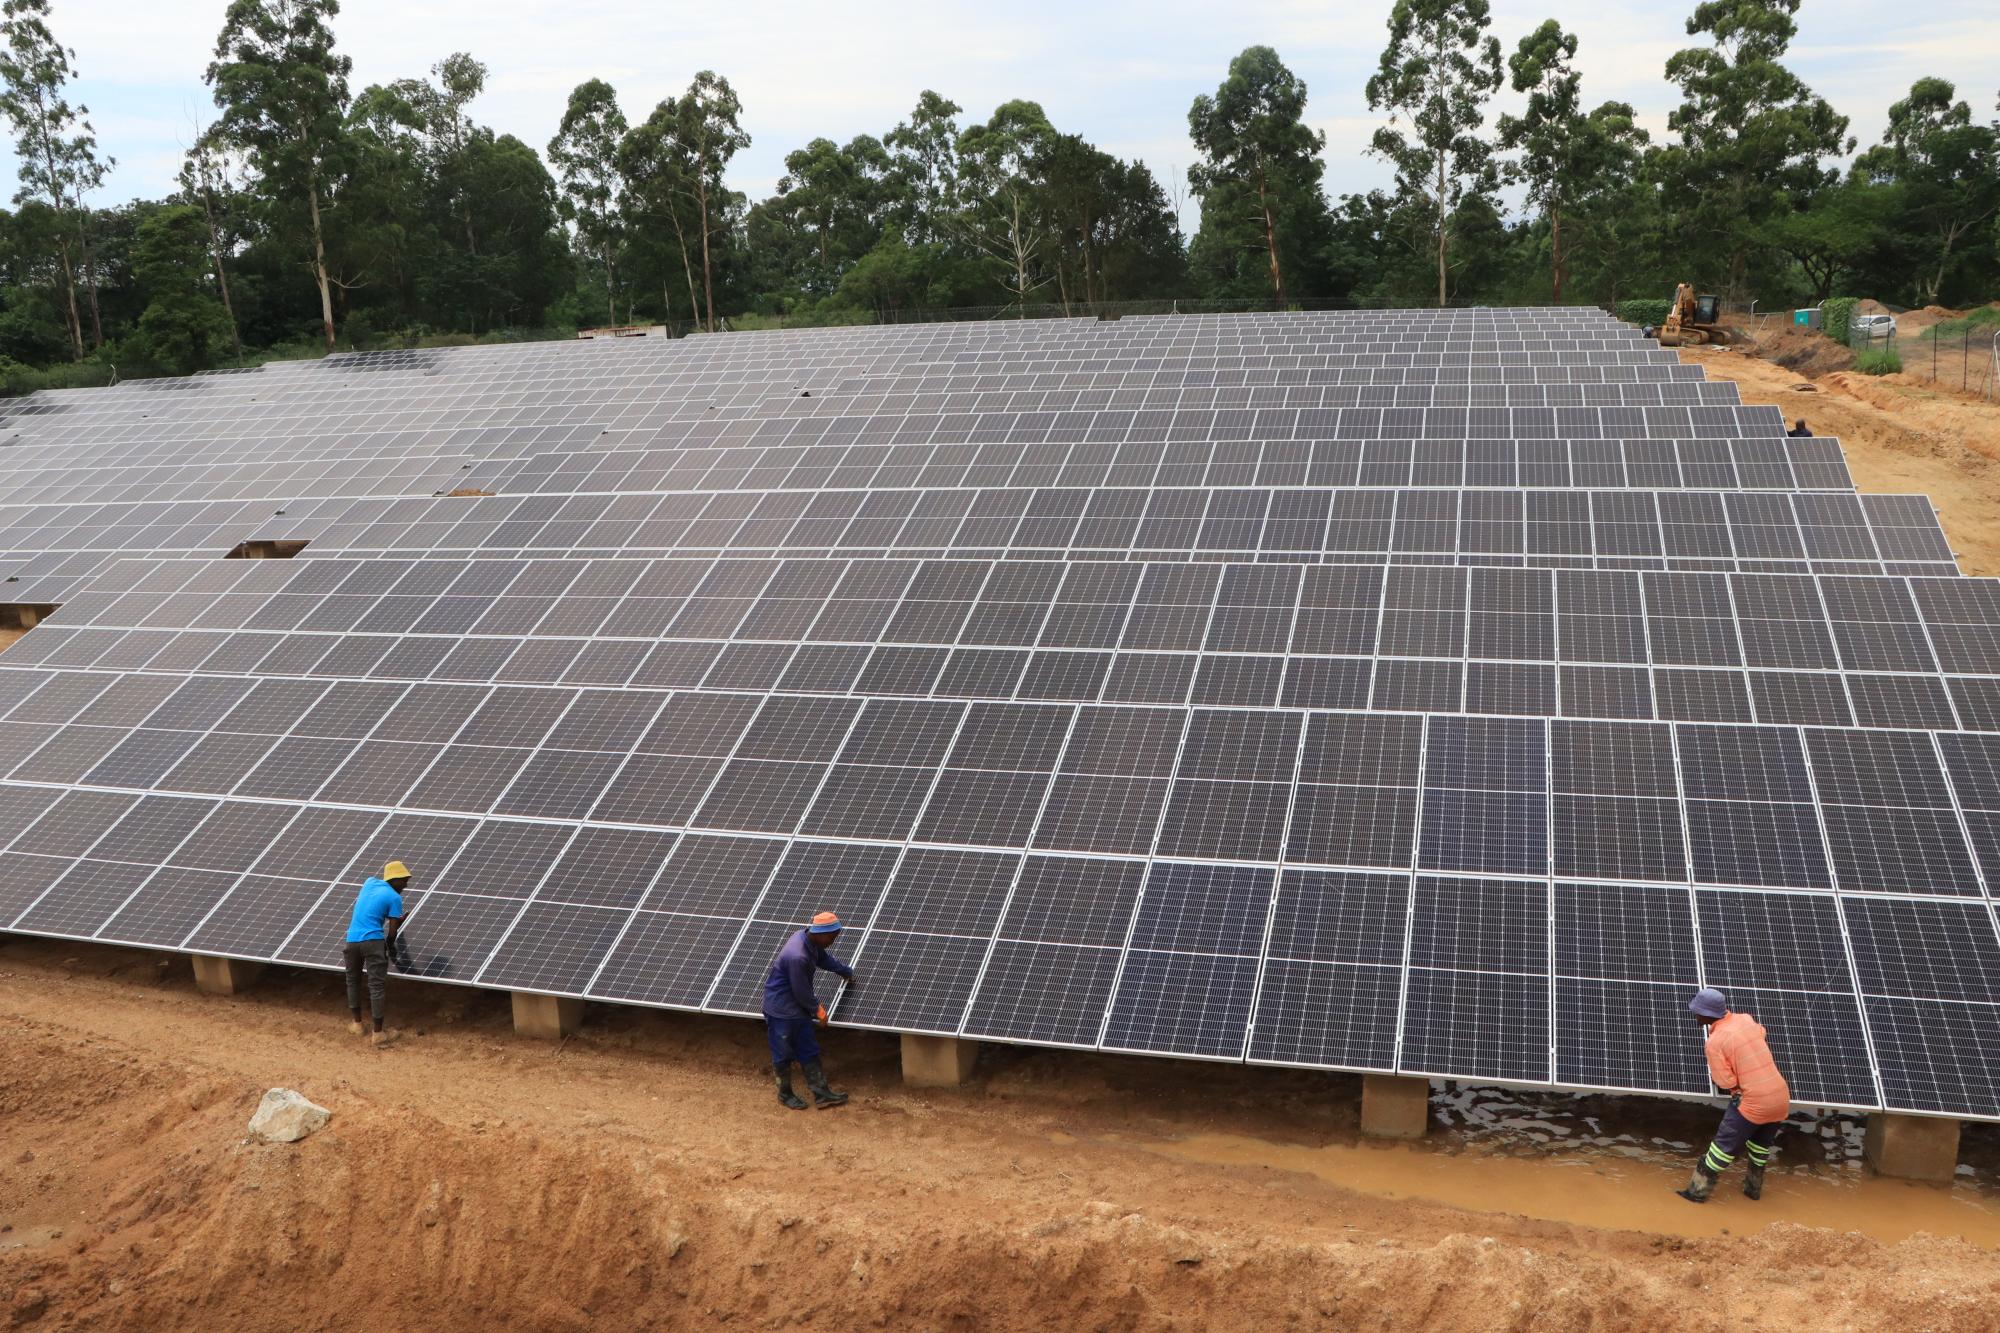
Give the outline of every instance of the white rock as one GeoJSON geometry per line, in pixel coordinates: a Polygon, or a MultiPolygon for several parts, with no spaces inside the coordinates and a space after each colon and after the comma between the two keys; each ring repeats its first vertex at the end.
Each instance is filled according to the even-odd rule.
{"type": "Polygon", "coordinates": [[[274,1087],[265,1094],[249,1123],[249,1130],[253,1135],[271,1142],[295,1142],[324,1127],[330,1119],[331,1111],[312,1102],[294,1090],[274,1087]]]}

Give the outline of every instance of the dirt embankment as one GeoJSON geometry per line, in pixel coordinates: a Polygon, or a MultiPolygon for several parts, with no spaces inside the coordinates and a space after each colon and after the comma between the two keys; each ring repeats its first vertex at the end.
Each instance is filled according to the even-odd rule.
{"type": "MultiPolygon", "coordinates": [[[[2000,405],[1940,390],[1899,375],[1873,377],[1846,370],[1811,377],[1760,356],[1755,350],[1683,349],[1682,360],[1703,366],[1710,378],[1737,383],[1743,402],[1778,405],[1787,422],[1803,417],[1817,435],[1838,437],[1858,488],[1868,492],[1922,493],[1931,496],[1965,573],[2000,574],[2000,444],[2000,405]]],[[[1812,334],[1813,340],[1840,351],[1839,346],[1812,334]]]]}
{"type": "Polygon", "coordinates": [[[1757,334],[1752,342],[1744,344],[1742,349],[1808,379],[1837,371],[1853,369],[1855,358],[1848,346],[1811,330],[1799,330],[1784,326],[1774,326],[1776,331],[1757,334]]]}
{"type": "MultiPolygon", "coordinates": [[[[1595,1158],[1557,1144],[1517,1167],[1737,1232],[1699,1240],[1443,1206],[1381,1189],[1382,1171],[1477,1149],[1449,1131],[1414,1149],[1356,1143],[1353,1078],[1032,1051],[989,1051],[974,1087],[931,1095],[901,1088],[889,1039],[833,1033],[829,1058],[856,1101],[835,1113],[785,1113],[761,1077],[760,1033],[753,1024],[607,1009],[562,1047],[513,1039],[502,996],[446,988],[393,986],[407,1040],[380,1053],[345,1035],[336,978],[278,971],[238,1000],[197,996],[185,971],[128,951],[15,939],[0,951],[0,1314],[29,1329],[690,1329],[788,1326],[999,1329],[1281,1328],[1527,1330],[1740,1329],[1744,1310],[1777,1327],[1987,1331],[2000,1304],[2000,1257],[1985,1246],[1918,1233],[1891,1244],[1856,1233],[1779,1224],[1733,1193],[1698,1213],[1670,1197],[1676,1164],[1595,1158]],[[243,1125],[263,1089],[291,1085],[334,1109],[331,1126],[293,1147],[246,1142],[243,1125]],[[1356,1189],[1282,1156],[1316,1149],[1355,1163],[1356,1189]],[[1277,1167],[1240,1145],[1272,1144],[1277,1167]]],[[[1802,1166],[1780,1169],[1765,1202],[1813,1189],[1803,1207],[1830,1223],[1873,1212],[1851,1169],[1822,1180],[1802,1166]]],[[[1935,1218],[1993,1217],[1964,1192],[1867,1181],[1935,1218]]],[[[1695,1137],[1714,1113],[1666,1106],[1695,1137]]],[[[1482,1204],[1521,1207],[1503,1188],[1482,1204]]]]}

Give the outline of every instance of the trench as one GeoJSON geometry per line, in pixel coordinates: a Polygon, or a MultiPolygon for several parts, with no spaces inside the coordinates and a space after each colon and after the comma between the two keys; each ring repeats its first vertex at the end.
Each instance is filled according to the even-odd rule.
{"type": "Polygon", "coordinates": [[[1378,1141],[1290,1144],[1234,1134],[1208,1133],[1168,1139],[1121,1139],[1117,1142],[1171,1159],[1213,1167],[1283,1171],[1387,1199],[1424,1200],[1473,1211],[1516,1213],[1544,1221],[1693,1238],[1749,1235],[1779,1221],[1856,1232],[1892,1244],[1917,1233],[1957,1237],[1989,1249],[2000,1249],[2000,1196],[1973,1183],[1930,1185],[1879,1178],[1858,1169],[1831,1173],[1784,1167],[1782,1140],[1761,1201],[1753,1202],[1740,1195],[1741,1166],[1722,1177],[1709,1204],[1694,1206],[1672,1193],[1685,1182],[1694,1154],[1682,1165],[1593,1154],[1552,1154],[1526,1158],[1378,1141]]]}

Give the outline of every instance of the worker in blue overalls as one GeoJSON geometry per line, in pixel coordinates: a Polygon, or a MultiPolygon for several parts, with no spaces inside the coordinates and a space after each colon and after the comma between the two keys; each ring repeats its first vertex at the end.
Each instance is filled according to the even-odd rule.
{"type": "Polygon", "coordinates": [[[845,1104],[848,1095],[830,1089],[822,1067],[815,1026],[824,1027],[828,1016],[814,991],[814,973],[823,968],[856,985],[854,970],[828,952],[841,933],[841,924],[834,912],[820,912],[807,927],[790,935],[769,969],[761,1011],[766,1022],[779,1101],[794,1111],[806,1109],[806,1103],[793,1092],[789,1065],[799,1062],[816,1105],[822,1108],[845,1104]]]}

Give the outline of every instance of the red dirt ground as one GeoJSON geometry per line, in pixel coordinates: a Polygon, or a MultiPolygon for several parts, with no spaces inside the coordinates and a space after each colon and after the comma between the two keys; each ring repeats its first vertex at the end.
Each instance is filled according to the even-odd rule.
{"type": "MultiPolygon", "coordinates": [[[[796,1114],[778,1108],[763,1077],[760,1029],[744,1022],[595,1007],[582,1033],[559,1046],[513,1038],[503,996],[391,982],[404,1041],[381,1052],[346,1034],[337,977],[279,970],[234,1000],[197,995],[186,965],[124,950],[13,937],[0,950],[0,1309],[27,1328],[260,1330],[849,1328],[1000,1329],[1740,1330],[1748,1310],[1761,1327],[1990,1331],[2000,1300],[2000,1201],[1979,1186],[1921,1187],[1797,1165],[1778,1171],[1759,1206],[1726,1192],[1702,1211],[1671,1198],[1677,1167],[1550,1145],[1530,1159],[1495,1157],[1450,1131],[1413,1148],[1357,1143],[1354,1078],[1042,1051],[989,1049],[969,1089],[926,1094],[901,1087],[889,1038],[832,1033],[830,1064],[856,1101],[835,1112],[796,1114]],[[262,1091],[291,1085],[333,1109],[331,1126],[296,1146],[248,1142],[244,1125],[262,1091]],[[1566,1197],[1661,1227],[1619,1230],[1560,1220],[1566,1197]],[[1437,1180],[1485,1190],[1470,1209],[1424,1198],[1437,1180]]],[[[1711,1109],[1628,1098],[1606,1109],[1691,1138],[1706,1136],[1711,1109]]]]}

